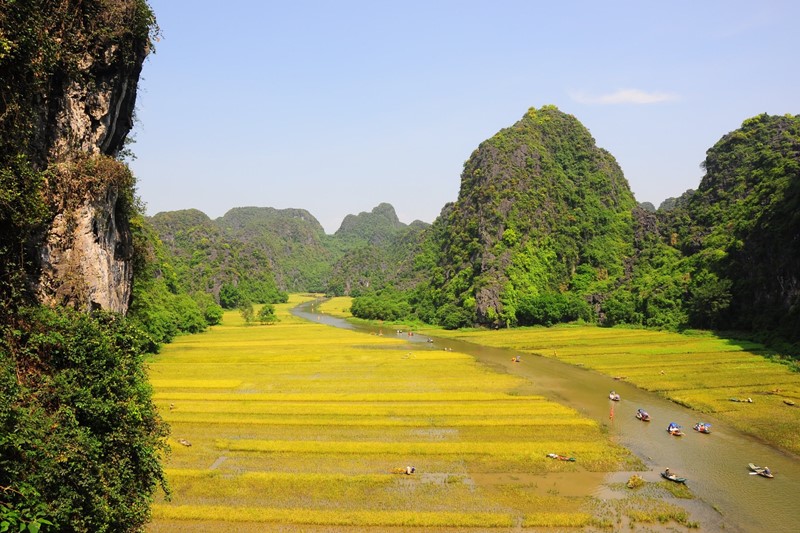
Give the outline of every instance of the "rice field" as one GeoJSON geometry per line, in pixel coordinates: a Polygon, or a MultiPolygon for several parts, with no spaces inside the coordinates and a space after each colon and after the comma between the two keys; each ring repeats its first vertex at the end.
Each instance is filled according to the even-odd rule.
{"type": "Polygon", "coordinates": [[[620,328],[601,328],[593,326],[563,325],[550,328],[523,328],[507,330],[470,330],[460,331],[426,330],[428,334],[464,340],[489,346],[504,347],[557,359],[619,378],[701,412],[711,413],[732,426],[790,452],[800,455],[800,375],[788,366],[763,357],[764,348],[758,344],[722,338],[707,332],[684,334],[620,328]],[[749,399],[753,402],[730,401],[749,399]]]}
{"type": "MultiPolygon", "coordinates": [[[[302,299],[293,295],[288,304],[275,307],[281,321],[275,324],[247,326],[235,312],[225,314],[223,323],[204,333],[176,339],[148,363],[156,404],[172,429],[170,454],[165,461],[172,498],[157,498],[149,531],[408,531],[504,531],[521,529],[604,528],[608,520],[593,494],[608,472],[635,470],[643,467],[627,450],[611,442],[597,423],[582,417],[574,410],[525,392],[527,384],[522,378],[490,370],[465,354],[448,351],[414,350],[401,340],[343,330],[300,320],[287,312],[302,299]],[[548,452],[576,457],[574,462],[550,460],[548,452]],[[400,474],[407,466],[415,466],[414,474],[400,474]]],[[[646,523],[654,500],[671,496],[654,482],[653,497],[620,510],[628,519],[646,523]]],[[[665,505],[680,524],[686,514],[668,499],[665,505]]]]}

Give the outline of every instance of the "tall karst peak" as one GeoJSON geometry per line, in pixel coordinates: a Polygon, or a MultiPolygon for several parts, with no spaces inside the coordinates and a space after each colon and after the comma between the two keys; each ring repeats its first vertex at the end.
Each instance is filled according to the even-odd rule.
{"type": "Polygon", "coordinates": [[[441,305],[450,303],[465,309],[473,323],[512,323],[519,296],[527,294],[559,293],[569,287],[579,270],[585,275],[587,288],[622,274],[631,231],[631,212],[636,203],[618,164],[608,152],[598,147],[588,130],[573,116],[562,112],[552,105],[540,109],[530,108],[517,123],[481,143],[465,163],[457,202],[442,215],[445,228],[439,235],[443,252],[440,262],[441,276],[433,277],[446,299],[441,305]]]}

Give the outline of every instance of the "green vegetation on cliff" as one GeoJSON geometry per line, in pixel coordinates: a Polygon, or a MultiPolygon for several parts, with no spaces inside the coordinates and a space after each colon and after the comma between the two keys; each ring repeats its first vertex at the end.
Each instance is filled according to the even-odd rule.
{"type": "Polygon", "coordinates": [[[225,308],[235,308],[242,301],[267,304],[286,300],[286,291],[325,292],[332,294],[362,294],[388,286],[410,289],[420,281],[411,267],[424,231],[429,225],[417,221],[409,225],[400,223],[391,204],[381,204],[371,211],[347,216],[335,235],[326,235],[318,221],[306,210],[247,207],[232,209],[221,218],[213,220],[198,210],[189,210],[158,213],[149,220],[166,249],[166,257],[175,267],[176,284],[191,295],[208,294],[225,308]]]}
{"type": "Polygon", "coordinates": [[[91,0],[58,2],[34,0],[3,3],[0,9],[0,531],[49,530],[88,532],[140,531],[148,521],[153,493],[165,483],[160,461],[166,449],[166,426],[156,412],[142,362],[150,340],[132,320],[103,312],[81,313],[57,304],[63,301],[75,306],[88,300],[77,270],[61,270],[52,309],[39,306],[36,287],[46,238],[61,221],[67,246],[79,210],[109,202],[118,235],[102,235],[118,245],[111,252],[120,263],[133,262],[135,251],[127,223],[137,212],[132,175],[116,158],[132,125],[138,75],[157,28],[152,11],[145,0],[91,0]]]}
{"type": "Polygon", "coordinates": [[[568,315],[585,313],[587,309],[572,309],[579,300],[565,296],[568,292],[584,298],[607,292],[623,278],[625,261],[632,255],[632,209],[636,203],[617,163],[609,153],[596,147],[592,136],[573,116],[562,113],[551,105],[538,110],[532,109],[518,122],[482,143],[465,164],[458,200],[443,213],[437,230],[431,233],[435,249],[429,286],[422,291],[434,294],[430,301],[438,313],[429,319],[452,321],[453,310],[459,309],[460,319],[448,325],[533,323],[538,321],[530,308],[546,301],[563,308],[568,315]],[[526,310],[518,314],[521,305],[526,310]]]}
{"type": "Polygon", "coordinates": [[[770,116],[763,114],[744,121],[741,128],[724,136],[708,151],[704,165],[706,173],[697,190],[681,205],[670,211],[667,217],[670,236],[688,258],[694,270],[691,312],[693,324],[699,327],[721,327],[776,333],[795,342],[800,340],[800,193],[800,116],[770,116]]]}
{"type": "MultiPolygon", "coordinates": [[[[219,223],[211,220],[202,212],[195,210],[158,213],[149,220],[161,239],[175,268],[176,282],[189,294],[211,294],[223,308],[236,308],[241,302],[273,303],[285,300],[286,294],[277,288],[268,256],[265,252],[266,244],[258,239],[244,240],[230,236],[219,223]]],[[[246,232],[247,225],[238,225],[236,232],[229,229],[230,233],[246,232]]],[[[228,224],[234,225],[229,218],[228,224]]]]}
{"type": "Polygon", "coordinates": [[[739,130],[726,135],[708,151],[705,176],[697,189],[665,201],[659,210],[637,205],[613,156],[596,147],[588,131],[574,118],[548,105],[539,110],[531,109],[522,120],[482,143],[465,164],[458,201],[448,205],[414,248],[413,262],[406,262],[403,272],[416,272],[423,281],[402,295],[393,290],[385,291],[385,306],[376,304],[387,284],[377,285],[352,307],[357,316],[388,319],[407,307],[417,319],[451,328],[477,324],[504,326],[542,324],[581,320],[607,325],[627,324],[676,330],[687,327],[735,330],[772,342],[800,340],[800,239],[800,119],[795,116],[759,116],[746,120],[739,130]]]}
{"type": "Polygon", "coordinates": [[[270,270],[279,290],[324,291],[332,295],[355,295],[354,313],[362,318],[394,319],[401,315],[450,328],[475,325],[508,326],[583,321],[609,326],[624,324],[675,330],[688,327],[736,330],[758,334],[763,341],[782,339],[797,343],[800,324],[798,305],[799,247],[800,155],[797,117],[761,115],[745,121],[740,129],[724,136],[708,153],[705,176],[697,189],[664,201],[657,211],[650,204],[637,204],[613,156],[597,146],[587,129],[574,117],[549,106],[529,110],[521,120],[481,143],[464,165],[458,200],[445,206],[433,224],[401,224],[389,203],[344,219],[337,233],[328,237],[312,216],[301,209],[237,208],[214,222],[200,212],[162,213],[153,218],[157,230],[175,258],[179,282],[189,293],[210,293],[225,306],[234,307],[239,294],[248,292],[250,300],[259,301],[252,286],[270,287],[270,270]]]}

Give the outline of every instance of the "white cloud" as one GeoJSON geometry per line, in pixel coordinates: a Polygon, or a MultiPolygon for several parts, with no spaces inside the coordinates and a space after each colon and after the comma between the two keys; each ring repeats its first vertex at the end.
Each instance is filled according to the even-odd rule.
{"type": "Polygon", "coordinates": [[[603,105],[612,104],[651,104],[677,100],[679,95],[673,93],[659,92],[648,92],[637,89],[621,89],[612,93],[601,95],[593,95],[582,92],[571,92],[570,95],[576,102],[584,104],[599,104],[603,105]]]}

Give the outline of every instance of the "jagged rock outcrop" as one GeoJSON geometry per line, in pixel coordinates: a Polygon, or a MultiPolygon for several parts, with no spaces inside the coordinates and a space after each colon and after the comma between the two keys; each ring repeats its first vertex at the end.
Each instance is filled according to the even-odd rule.
{"type": "Polygon", "coordinates": [[[132,126],[139,74],[149,50],[153,14],[144,0],[111,0],[102,2],[22,2],[3,7],[0,17],[0,77],[3,81],[0,115],[0,154],[3,166],[21,157],[38,172],[48,171],[44,194],[50,215],[27,248],[35,251],[26,263],[34,294],[44,303],[64,303],[83,309],[99,308],[125,314],[130,300],[133,278],[131,236],[127,222],[134,181],[99,178],[91,173],[108,171],[115,156],[119,153],[132,126]],[[62,165],[72,165],[69,187],[59,182],[65,176],[57,169],[62,165]],[[91,157],[93,164],[71,164],[91,157]]]}
{"type": "Polygon", "coordinates": [[[351,244],[360,243],[368,243],[372,245],[380,245],[385,244],[395,236],[406,228],[406,225],[400,222],[392,205],[387,203],[381,203],[370,212],[362,212],[357,215],[349,214],[344,218],[339,228],[334,235],[343,241],[351,244]]]}
{"type": "Polygon", "coordinates": [[[40,302],[50,305],[71,305],[84,310],[101,309],[125,313],[131,300],[133,273],[133,245],[128,221],[129,201],[125,191],[130,189],[133,179],[125,166],[111,159],[88,159],[80,163],[63,164],[56,180],[62,183],[71,179],[87,186],[86,175],[90,173],[94,179],[102,175],[102,182],[88,181],[89,186],[83,196],[57,195],[58,203],[55,216],[39,249],[39,271],[37,291],[40,302]]]}

